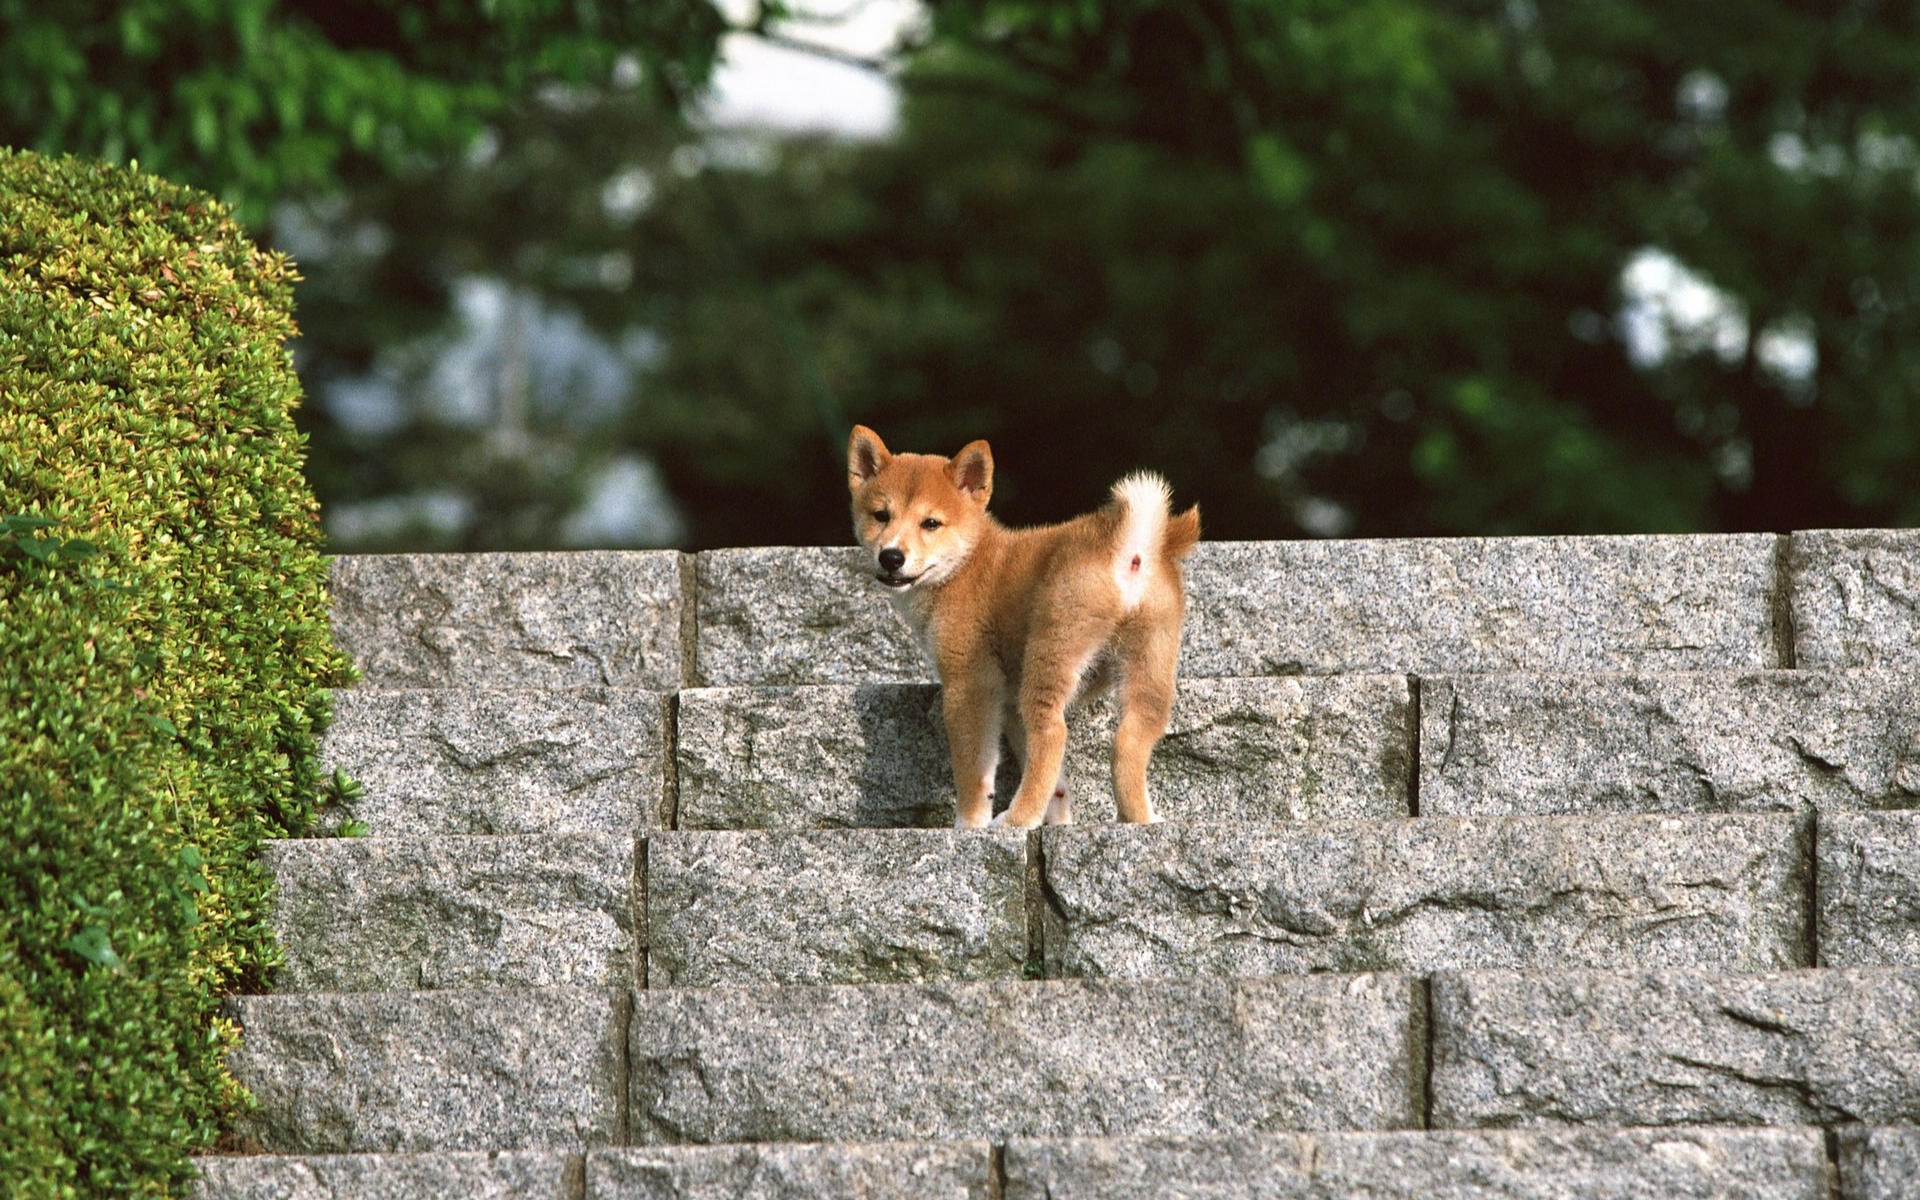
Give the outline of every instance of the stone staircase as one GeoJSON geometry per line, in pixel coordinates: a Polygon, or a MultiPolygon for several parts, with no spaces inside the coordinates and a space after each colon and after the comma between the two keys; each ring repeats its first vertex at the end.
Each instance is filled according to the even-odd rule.
{"type": "Polygon", "coordinates": [[[1035,831],[955,831],[935,688],[853,549],[342,558],[333,570],[335,625],[366,679],[338,697],[327,757],[365,784],[354,811],[372,836],[270,844],[287,960],[275,993],[231,1002],[246,1035],[231,1065],[260,1101],[241,1129],[265,1154],[203,1160],[199,1195],[211,1198],[1013,1198],[1775,1197],[1883,1200],[1920,1195],[1920,531],[1731,536],[1203,544],[1192,559],[1180,699],[1150,776],[1163,826],[1115,826],[1104,766],[1110,711],[1078,719],[1068,763],[1080,825],[1035,831]]]}

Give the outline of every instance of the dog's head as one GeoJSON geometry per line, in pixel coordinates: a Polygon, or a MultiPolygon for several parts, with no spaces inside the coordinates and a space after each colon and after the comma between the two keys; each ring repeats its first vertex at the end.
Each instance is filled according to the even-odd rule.
{"type": "Polygon", "coordinates": [[[953,457],[907,453],[891,454],[877,434],[863,426],[855,426],[848,444],[848,467],[854,531],[858,542],[873,554],[876,576],[888,589],[904,592],[917,586],[942,583],[964,562],[988,522],[986,507],[991,494],[993,463],[987,442],[973,441],[953,457]]]}

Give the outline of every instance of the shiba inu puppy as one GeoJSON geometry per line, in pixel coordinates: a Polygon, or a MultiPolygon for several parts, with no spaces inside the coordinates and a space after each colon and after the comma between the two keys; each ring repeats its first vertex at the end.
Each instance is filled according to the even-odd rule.
{"type": "Polygon", "coordinates": [[[875,573],[931,658],[942,685],[942,706],[958,797],[957,826],[987,825],[1003,732],[1022,763],[1022,780],[1012,803],[993,823],[1021,827],[1070,821],[1070,802],[1060,776],[1067,735],[1065,712],[1074,701],[1117,684],[1120,717],[1111,759],[1114,795],[1122,821],[1156,821],[1147,791],[1146,765],[1169,720],[1185,604],[1180,563],[1201,533],[1197,506],[1171,517],[1168,486],[1157,474],[1135,473],[1116,483],[1105,507],[1065,523],[1026,529],[1004,528],[987,512],[994,466],[988,443],[976,440],[952,457],[890,452],[875,432],[856,425],[848,443],[848,469],[855,537],[873,556],[875,573]]]}

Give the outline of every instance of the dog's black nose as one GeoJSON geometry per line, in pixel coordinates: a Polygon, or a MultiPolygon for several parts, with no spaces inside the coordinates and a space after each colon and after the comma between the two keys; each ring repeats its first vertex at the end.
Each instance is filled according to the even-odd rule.
{"type": "Polygon", "coordinates": [[[879,566],[887,572],[898,572],[904,564],[906,556],[902,550],[890,548],[879,552],[877,557],[879,566]]]}

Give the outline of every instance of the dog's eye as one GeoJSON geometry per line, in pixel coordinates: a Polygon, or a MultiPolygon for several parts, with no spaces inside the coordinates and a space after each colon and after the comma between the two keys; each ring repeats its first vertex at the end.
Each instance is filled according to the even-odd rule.
{"type": "Polygon", "coordinates": [[[874,510],[872,514],[873,519],[884,524],[891,520],[891,515],[889,511],[885,509],[874,510]]]}
{"type": "Polygon", "coordinates": [[[921,529],[930,531],[936,530],[942,526],[942,522],[934,518],[927,518],[921,522],[921,529]]]}

